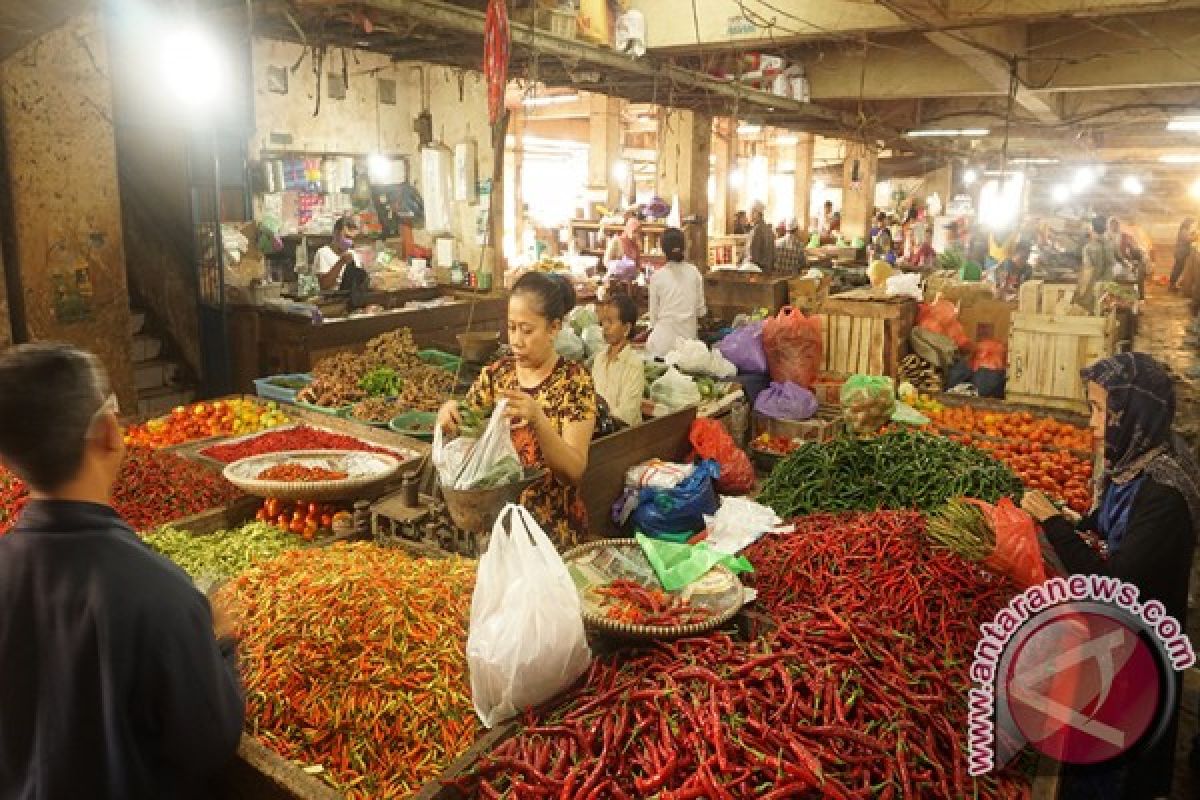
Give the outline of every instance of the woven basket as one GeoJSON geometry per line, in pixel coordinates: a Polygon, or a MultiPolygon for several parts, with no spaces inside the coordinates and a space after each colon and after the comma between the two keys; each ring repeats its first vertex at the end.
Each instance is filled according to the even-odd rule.
{"type": "Polygon", "coordinates": [[[337,450],[306,450],[281,452],[249,457],[228,465],[223,472],[225,478],[246,493],[258,496],[290,500],[328,501],[367,496],[397,475],[404,463],[398,458],[381,453],[337,450]],[[263,480],[256,476],[270,467],[288,463],[297,463],[350,473],[346,479],[302,482],[263,480]]]}
{"type": "MultiPolygon", "coordinates": [[[[586,589],[580,591],[583,604],[582,615],[585,626],[595,631],[621,638],[641,640],[665,640],[693,636],[720,628],[734,618],[742,608],[741,593],[722,608],[714,609],[714,615],[701,622],[677,626],[648,626],[617,621],[589,610],[582,594],[586,589]]],[[[573,562],[580,561],[598,550],[607,548],[629,551],[622,554],[625,558],[645,563],[648,570],[652,571],[640,546],[634,539],[604,539],[577,546],[563,554],[563,560],[571,570],[573,562]]],[[[722,579],[740,588],[740,582],[736,575],[723,565],[719,564],[711,569],[722,579]]],[[[658,584],[649,588],[662,588],[658,584]]]]}

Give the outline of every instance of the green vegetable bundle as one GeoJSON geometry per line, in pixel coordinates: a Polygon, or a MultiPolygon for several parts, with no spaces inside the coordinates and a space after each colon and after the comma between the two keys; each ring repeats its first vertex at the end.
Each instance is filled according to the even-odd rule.
{"type": "Polygon", "coordinates": [[[251,522],[239,528],[219,531],[209,535],[196,535],[167,526],[145,536],[144,540],[152,548],[176,563],[195,579],[218,580],[234,577],[258,562],[274,558],[283,552],[304,546],[299,537],[262,522],[251,522]]]}
{"type": "Polygon", "coordinates": [[[390,367],[379,367],[369,371],[359,381],[358,388],[374,397],[396,396],[401,391],[402,381],[398,372],[390,367]]]}
{"type": "Polygon", "coordinates": [[[981,562],[995,551],[996,539],[995,534],[982,509],[975,505],[959,499],[948,502],[945,506],[930,514],[927,523],[927,535],[936,545],[956,553],[969,561],[981,562]]]}
{"type": "Polygon", "coordinates": [[[966,496],[994,502],[1003,496],[1018,497],[1023,485],[1007,466],[981,451],[924,432],[900,431],[864,439],[844,438],[827,443],[806,443],[777,463],[758,498],[785,519],[817,512],[892,509],[915,509],[926,511],[940,507],[951,499],[966,496]]]}

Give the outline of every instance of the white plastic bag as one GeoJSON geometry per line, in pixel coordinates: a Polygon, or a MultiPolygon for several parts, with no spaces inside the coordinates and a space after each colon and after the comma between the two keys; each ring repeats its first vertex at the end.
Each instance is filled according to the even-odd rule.
{"type": "Polygon", "coordinates": [[[669,365],[674,366],[683,371],[693,373],[707,372],[710,362],[710,354],[706,345],[698,340],[677,337],[673,348],[663,359],[669,365]]]}
{"type": "Polygon", "coordinates": [[[461,490],[477,488],[483,485],[495,486],[519,480],[522,471],[519,457],[511,438],[511,426],[504,413],[508,401],[502,398],[496,406],[483,433],[477,441],[461,438],[447,444],[440,426],[435,426],[431,456],[438,471],[442,484],[461,490]],[[513,481],[496,479],[496,474],[513,472],[513,481]],[[463,458],[461,451],[465,447],[470,451],[463,458]],[[464,441],[468,442],[465,446],[459,444],[464,441]]]}
{"type": "Polygon", "coordinates": [[[630,468],[625,474],[625,487],[630,488],[651,488],[665,490],[674,488],[691,475],[695,468],[695,464],[683,464],[653,459],[630,468]]]}
{"type": "Polygon", "coordinates": [[[442,485],[453,487],[478,439],[461,436],[448,443],[444,441],[444,436],[440,425],[436,425],[434,431],[431,449],[431,458],[438,473],[439,479],[442,485]]]}
{"type": "Polygon", "coordinates": [[[662,405],[673,411],[691,405],[698,405],[701,401],[701,395],[699,389],[691,378],[678,371],[675,367],[671,367],[664,375],[651,384],[649,395],[652,401],[662,405]]]}
{"type": "Polygon", "coordinates": [[[924,293],[921,287],[922,277],[919,273],[903,273],[892,275],[885,280],[885,294],[890,297],[901,296],[908,296],[921,302],[924,297],[924,293]]]}
{"type": "Polygon", "coordinates": [[[704,517],[708,534],[704,542],[714,550],[733,556],[760,538],[764,534],[782,525],[782,519],[770,508],[743,497],[723,497],[720,507],[715,515],[704,517]]]}
{"type": "Polygon", "coordinates": [[[563,560],[531,514],[522,507],[510,503],[498,514],[487,550],[480,559],[471,610],[467,655],[474,707],[482,722],[490,728],[530,707],[546,701],[570,685],[587,669],[592,657],[583,626],[579,596],[563,560]]]}
{"type": "Polygon", "coordinates": [[[596,323],[585,328],[582,333],[581,337],[585,350],[586,357],[590,359],[603,350],[606,345],[602,327],[596,323]]]}
{"type": "Polygon", "coordinates": [[[557,335],[555,341],[555,350],[561,357],[574,361],[584,360],[585,352],[584,342],[577,333],[569,326],[564,326],[557,335]]]}
{"type": "Polygon", "coordinates": [[[730,378],[737,375],[737,367],[731,362],[719,351],[719,350],[713,349],[710,354],[710,362],[706,372],[714,377],[724,379],[730,378]]]}

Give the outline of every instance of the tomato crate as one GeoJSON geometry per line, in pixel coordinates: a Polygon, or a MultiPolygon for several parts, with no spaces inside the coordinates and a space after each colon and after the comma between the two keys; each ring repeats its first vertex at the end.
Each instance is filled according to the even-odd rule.
{"type": "Polygon", "coordinates": [[[815,416],[808,420],[799,421],[776,419],[760,413],[754,413],[754,433],[755,437],[765,433],[772,437],[778,437],[801,442],[825,442],[834,439],[843,431],[842,414],[840,406],[819,406],[815,416]]]}

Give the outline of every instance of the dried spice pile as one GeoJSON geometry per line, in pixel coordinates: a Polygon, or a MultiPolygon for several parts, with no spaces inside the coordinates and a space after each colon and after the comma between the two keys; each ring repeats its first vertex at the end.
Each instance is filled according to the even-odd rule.
{"type": "Polygon", "coordinates": [[[322,776],[350,798],[400,798],[414,793],[473,743],[479,730],[470,697],[465,652],[468,616],[475,577],[475,563],[455,557],[438,560],[413,558],[401,552],[363,543],[289,552],[252,568],[221,589],[218,602],[228,603],[238,628],[249,732],[284,758],[323,768],[322,776]]]}

